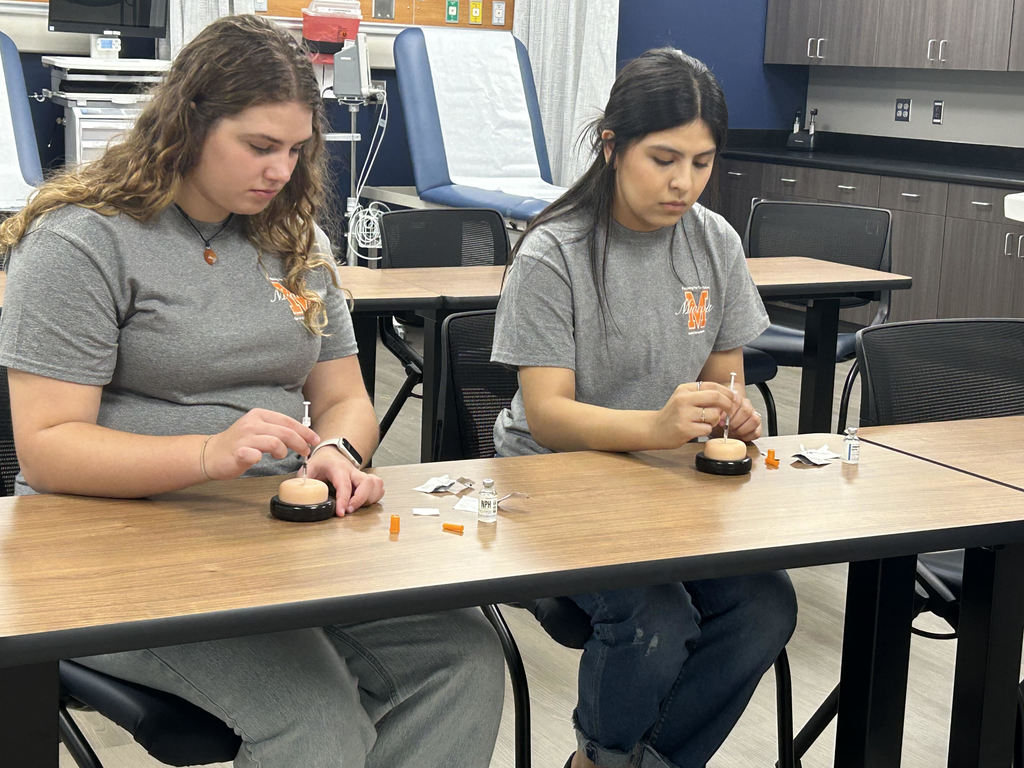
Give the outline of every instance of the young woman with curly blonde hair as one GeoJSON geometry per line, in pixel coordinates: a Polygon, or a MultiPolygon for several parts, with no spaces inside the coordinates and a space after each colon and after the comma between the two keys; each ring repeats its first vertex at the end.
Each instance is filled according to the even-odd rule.
{"type": "MultiPolygon", "coordinates": [[[[326,187],[322,101],[308,56],[287,31],[253,15],[215,21],[182,50],[124,142],[110,147],[101,158],[46,181],[22,211],[0,225],[0,252],[10,264],[0,335],[0,363],[7,367],[20,471],[18,493],[49,492],[136,498],[243,475],[292,473],[308,455],[308,475],[334,484],[340,516],[381,498],[384,486],[337,446],[343,436],[366,459],[378,445],[377,423],[360,374],[351,319],[324,233],[314,224],[326,187]],[[312,428],[302,425],[303,400],[312,401],[312,428]]],[[[452,612],[118,653],[78,660],[89,667],[181,696],[221,718],[242,737],[235,766],[279,767],[444,765],[469,768],[488,764],[500,718],[504,670],[495,637],[478,611],[452,612]]]]}

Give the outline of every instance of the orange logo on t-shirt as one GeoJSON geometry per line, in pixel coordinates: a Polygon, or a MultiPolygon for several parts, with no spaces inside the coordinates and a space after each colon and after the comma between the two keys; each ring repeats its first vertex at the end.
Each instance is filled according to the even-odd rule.
{"type": "Polygon", "coordinates": [[[277,301],[284,300],[288,302],[294,316],[298,319],[303,319],[305,309],[309,306],[309,302],[306,298],[299,296],[287,289],[281,280],[272,278],[267,278],[277,291],[272,301],[277,301]]]}
{"type": "Polygon", "coordinates": [[[691,333],[702,333],[706,326],[708,314],[713,307],[709,302],[709,290],[705,288],[687,288],[683,287],[684,299],[682,306],[675,314],[680,315],[686,312],[688,320],[688,328],[691,333]],[[694,293],[698,293],[695,300],[694,293]]]}

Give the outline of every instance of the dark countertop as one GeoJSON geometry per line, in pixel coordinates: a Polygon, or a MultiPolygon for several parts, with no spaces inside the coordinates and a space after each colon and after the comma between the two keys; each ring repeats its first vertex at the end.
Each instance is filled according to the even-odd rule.
{"type": "Polygon", "coordinates": [[[821,149],[811,152],[790,151],[784,148],[786,131],[730,131],[729,143],[721,156],[732,159],[821,168],[936,181],[1024,190],[1024,149],[937,142],[900,140],[826,133],[819,134],[821,149]]]}

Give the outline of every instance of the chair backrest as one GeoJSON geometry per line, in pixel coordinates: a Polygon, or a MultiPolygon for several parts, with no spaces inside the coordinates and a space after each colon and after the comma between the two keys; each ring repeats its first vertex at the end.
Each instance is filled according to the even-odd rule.
{"type": "Polygon", "coordinates": [[[450,460],[468,458],[488,458],[494,456],[493,427],[499,412],[509,405],[518,388],[518,378],[515,370],[490,361],[496,313],[492,310],[452,314],[443,321],[441,332],[441,377],[437,431],[432,460],[450,460]]]}
{"type": "Polygon", "coordinates": [[[510,248],[504,221],[498,212],[490,209],[460,208],[456,209],[420,209],[389,212],[381,216],[382,252],[382,267],[421,267],[503,265],[507,263],[510,248]]]}
{"type": "Polygon", "coordinates": [[[551,174],[534,80],[526,47],[508,32],[416,27],[401,31],[394,43],[395,64],[417,190],[421,193],[440,186],[459,185],[480,186],[480,179],[551,183],[551,174]]]}
{"type": "Polygon", "coordinates": [[[42,183],[42,170],[30,111],[26,85],[18,51],[10,37],[0,32],[0,210],[17,210],[23,206],[36,185],[42,183]]]}
{"type": "MultiPolygon", "coordinates": [[[[794,256],[812,258],[882,271],[891,271],[890,235],[891,231],[891,213],[887,209],[837,204],[791,201],[758,200],[753,203],[744,238],[744,251],[749,258],[794,256]]],[[[884,291],[877,295],[881,305],[874,323],[884,322],[889,312],[889,291],[884,291]]],[[[852,301],[844,300],[843,306],[863,305],[876,296],[864,295],[852,301]]]]}
{"type": "Polygon", "coordinates": [[[899,322],[865,328],[857,332],[857,358],[863,380],[861,422],[865,425],[893,424],[1016,415],[1024,414],[1024,319],[960,319],[899,322]]]}
{"type": "Polygon", "coordinates": [[[19,471],[19,466],[14,443],[6,366],[0,366],[0,495],[6,496],[13,495],[14,491],[15,478],[19,471]]]}

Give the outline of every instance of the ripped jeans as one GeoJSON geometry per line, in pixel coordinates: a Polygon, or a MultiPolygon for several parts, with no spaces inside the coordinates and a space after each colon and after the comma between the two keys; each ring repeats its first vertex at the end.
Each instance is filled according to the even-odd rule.
{"type": "Polygon", "coordinates": [[[794,631],[797,599],[785,571],[742,576],[575,595],[571,598],[592,618],[593,634],[586,644],[580,661],[577,708],[574,717],[579,748],[601,768],[701,768],[719,748],[740,717],[758,683],[794,631]]]}

